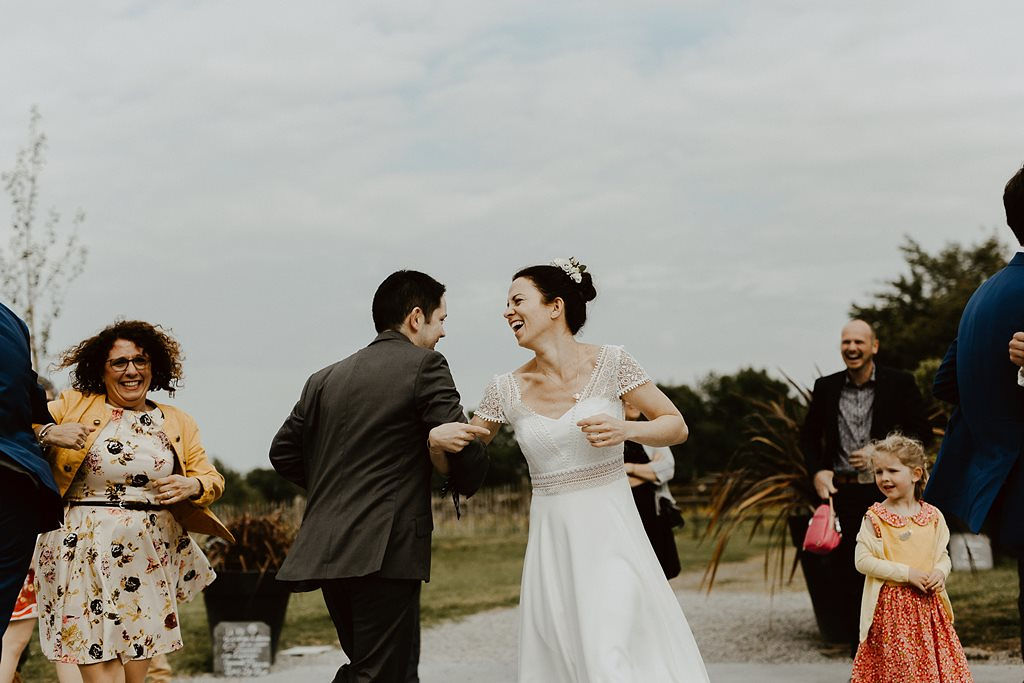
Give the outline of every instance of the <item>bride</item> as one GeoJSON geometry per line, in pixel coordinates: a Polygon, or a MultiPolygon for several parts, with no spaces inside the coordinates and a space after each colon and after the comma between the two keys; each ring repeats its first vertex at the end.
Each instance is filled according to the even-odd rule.
{"type": "MultiPolygon", "coordinates": [[[[623,467],[623,441],[630,440],[652,446],[668,446],[685,441],[688,431],[680,412],[622,347],[582,344],[574,338],[586,320],[586,304],[597,296],[590,273],[574,259],[525,268],[514,275],[504,315],[519,345],[534,352],[534,357],[515,371],[494,377],[471,423],[489,430],[483,440],[489,442],[504,423],[510,423],[528,463],[533,490],[528,539],[521,587],[518,678],[519,682],[709,681],[701,657],[681,609],[642,527],[623,467]],[[629,423],[623,419],[623,398],[639,408],[649,421],[629,423]]],[[[440,448],[432,442],[433,458],[440,448]]]]}

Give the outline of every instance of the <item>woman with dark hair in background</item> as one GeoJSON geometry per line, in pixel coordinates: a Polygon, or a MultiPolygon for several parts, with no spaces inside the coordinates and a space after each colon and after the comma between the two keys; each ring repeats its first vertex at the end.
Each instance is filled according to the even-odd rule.
{"type": "Polygon", "coordinates": [[[49,407],[56,424],[44,426],[39,433],[44,446],[52,431],[76,424],[81,431],[73,447],[55,449],[52,460],[53,474],[66,505],[64,526],[40,536],[34,560],[42,653],[51,660],[76,663],[86,683],[123,681],[143,683],[150,658],[182,648],[177,603],[191,600],[216,577],[189,530],[234,539],[208,508],[223,492],[224,479],[207,460],[194,420],[177,408],[148,400],[150,390],[165,390],[172,394],[182,378],[180,345],[162,329],[142,321],[120,321],[63,353],[59,368],[72,367],[72,389],[64,391],[49,407]]]}
{"type": "MultiPolygon", "coordinates": [[[[471,423],[489,429],[488,442],[505,422],[510,423],[528,462],[533,489],[529,534],[522,579],[518,665],[519,681],[708,681],[697,645],[646,535],[632,497],[623,464],[623,443],[627,440],[659,447],[683,442],[688,430],[678,410],[623,347],[583,344],[574,337],[586,321],[586,304],[597,296],[589,271],[575,259],[522,269],[513,278],[504,315],[519,345],[535,355],[517,370],[494,377],[471,423]],[[649,421],[632,423],[623,419],[622,398],[637,406],[649,421]]],[[[432,457],[440,446],[431,442],[432,457]]]]}

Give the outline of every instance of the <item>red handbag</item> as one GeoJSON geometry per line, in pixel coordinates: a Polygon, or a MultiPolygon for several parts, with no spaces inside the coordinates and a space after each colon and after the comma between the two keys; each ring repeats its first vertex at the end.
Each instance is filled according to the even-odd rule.
{"type": "Polygon", "coordinates": [[[809,523],[803,543],[803,550],[809,552],[822,555],[830,553],[841,543],[841,527],[838,519],[835,514],[832,500],[830,496],[827,504],[821,504],[816,510],[809,523]]]}

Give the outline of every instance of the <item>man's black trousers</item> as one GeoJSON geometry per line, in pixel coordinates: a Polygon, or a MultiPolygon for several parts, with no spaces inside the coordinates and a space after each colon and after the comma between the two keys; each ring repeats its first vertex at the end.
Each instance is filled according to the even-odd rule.
{"type": "Polygon", "coordinates": [[[6,631],[15,603],[28,571],[35,546],[39,522],[38,501],[39,490],[31,478],[0,465],[0,544],[0,638],[6,631]]]}
{"type": "Polygon", "coordinates": [[[325,602],[338,634],[341,646],[351,661],[340,668],[334,680],[335,683],[418,683],[419,639],[419,604],[422,582],[418,580],[386,579],[373,576],[322,581],[321,587],[325,602]]]}

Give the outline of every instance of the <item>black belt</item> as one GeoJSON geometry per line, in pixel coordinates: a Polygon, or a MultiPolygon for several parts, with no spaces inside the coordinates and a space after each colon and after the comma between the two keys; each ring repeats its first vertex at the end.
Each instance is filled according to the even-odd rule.
{"type": "Polygon", "coordinates": [[[167,507],[146,502],[126,501],[80,501],[74,500],[67,503],[70,506],[89,506],[117,508],[140,511],[157,511],[167,509],[167,507]]]}

